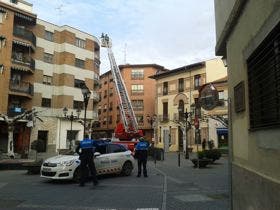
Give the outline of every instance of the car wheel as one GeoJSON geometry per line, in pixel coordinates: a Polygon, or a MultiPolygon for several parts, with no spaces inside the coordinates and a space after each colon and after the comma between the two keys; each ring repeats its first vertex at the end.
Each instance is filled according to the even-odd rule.
{"type": "Polygon", "coordinates": [[[128,176],[131,175],[133,168],[133,166],[131,162],[130,161],[126,161],[128,162],[125,162],[122,168],[122,173],[124,176],[128,176]]]}
{"type": "Polygon", "coordinates": [[[73,180],[77,183],[79,183],[81,176],[81,172],[79,167],[75,169],[77,170],[74,171],[73,177],[73,180]]]}

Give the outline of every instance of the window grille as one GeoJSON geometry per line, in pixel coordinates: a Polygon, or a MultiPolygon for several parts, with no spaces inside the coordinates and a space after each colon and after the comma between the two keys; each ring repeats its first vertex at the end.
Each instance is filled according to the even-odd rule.
{"type": "Polygon", "coordinates": [[[247,60],[248,76],[249,105],[250,125],[251,130],[276,127],[280,125],[280,22],[269,34],[257,48],[247,60]]]}

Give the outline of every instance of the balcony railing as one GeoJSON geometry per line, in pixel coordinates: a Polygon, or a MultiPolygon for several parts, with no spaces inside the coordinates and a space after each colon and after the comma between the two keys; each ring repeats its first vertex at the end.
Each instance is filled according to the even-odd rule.
{"type": "Polygon", "coordinates": [[[10,83],[9,87],[11,91],[16,92],[29,94],[29,95],[33,96],[34,92],[34,88],[32,84],[28,82],[20,81],[16,81],[11,79],[10,82],[10,83]]]}
{"type": "Polygon", "coordinates": [[[32,32],[22,28],[15,26],[13,30],[13,32],[14,36],[15,36],[25,39],[29,41],[36,47],[36,38],[34,34],[32,32]]]}
{"type": "Polygon", "coordinates": [[[25,66],[29,68],[34,71],[35,69],[35,60],[28,56],[21,56],[23,57],[16,55],[18,54],[14,53],[12,55],[12,62],[15,64],[25,66]]]}
{"type": "Polygon", "coordinates": [[[14,117],[25,112],[26,110],[24,108],[20,107],[13,107],[15,108],[10,108],[8,111],[8,116],[10,117],[14,117]]]}
{"type": "Polygon", "coordinates": [[[99,102],[100,98],[99,99],[99,94],[95,92],[93,92],[93,99],[95,102],[99,102]]]}
{"type": "Polygon", "coordinates": [[[160,122],[168,122],[169,120],[169,114],[162,114],[164,115],[159,115],[158,118],[160,122]]]}
{"type": "Polygon", "coordinates": [[[181,114],[175,113],[173,115],[173,121],[185,122],[186,121],[186,117],[185,119],[184,113],[179,113],[181,114]]]}

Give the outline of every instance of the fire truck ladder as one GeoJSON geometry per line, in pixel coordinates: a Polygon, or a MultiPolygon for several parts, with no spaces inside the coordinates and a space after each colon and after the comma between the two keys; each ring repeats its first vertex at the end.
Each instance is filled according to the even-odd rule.
{"type": "Polygon", "coordinates": [[[101,46],[107,48],[109,60],[110,61],[111,69],[112,74],[115,85],[116,91],[118,95],[119,99],[119,105],[121,113],[122,121],[126,132],[131,134],[133,133],[137,133],[138,131],[138,126],[131,102],[128,96],[128,94],[118,66],[116,63],[112,50],[112,44],[111,40],[108,36],[106,33],[106,35],[102,34],[101,39],[101,46]]]}

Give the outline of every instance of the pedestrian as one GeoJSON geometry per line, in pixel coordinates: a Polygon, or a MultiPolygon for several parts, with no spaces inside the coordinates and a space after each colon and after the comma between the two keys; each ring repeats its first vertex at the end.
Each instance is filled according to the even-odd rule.
{"type": "Polygon", "coordinates": [[[205,150],[206,148],[206,139],[204,138],[202,142],[202,149],[205,150]]]}
{"type": "Polygon", "coordinates": [[[81,141],[80,142],[76,149],[76,153],[80,154],[79,155],[80,163],[80,171],[81,175],[80,182],[80,186],[84,186],[88,173],[87,175],[88,168],[90,172],[92,177],[93,184],[96,186],[98,183],[98,181],[96,175],[96,170],[94,162],[94,153],[96,145],[96,142],[91,139],[90,140],[88,135],[86,135],[84,139],[81,141]]]}
{"type": "Polygon", "coordinates": [[[142,167],[143,165],[143,173],[144,177],[148,177],[147,172],[147,168],[146,168],[148,152],[149,144],[143,137],[140,137],[138,142],[135,148],[135,157],[137,158],[138,164],[138,172],[137,177],[140,177],[141,175],[142,167]]]}

